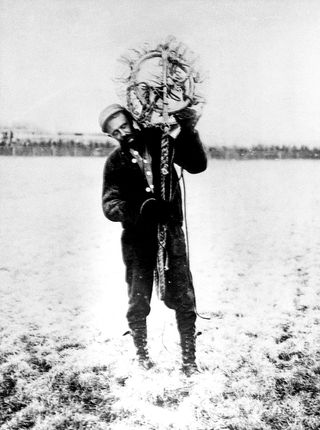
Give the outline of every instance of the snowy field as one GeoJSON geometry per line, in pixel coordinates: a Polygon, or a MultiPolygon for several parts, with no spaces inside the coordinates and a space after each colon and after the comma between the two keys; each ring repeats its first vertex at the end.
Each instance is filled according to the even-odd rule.
{"type": "Polygon", "coordinates": [[[0,243],[0,427],[7,430],[29,428],[38,430],[65,429],[153,429],[210,430],[319,429],[320,423],[320,165],[317,161],[210,161],[207,171],[199,175],[186,174],[187,206],[191,267],[195,284],[198,312],[209,319],[198,319],[197,360],[202,373],[186,380],[179,372],[180,352],[174,314],[154,297],[149,322],[150,353],[156,364],[156,368],[144,373],[136,368],[131,336],[122,336],[127,329],[126,320],[127,296],[120,247],[121,226],[104,219],[100,199],[104,158],[0,157],[0,243]]]}

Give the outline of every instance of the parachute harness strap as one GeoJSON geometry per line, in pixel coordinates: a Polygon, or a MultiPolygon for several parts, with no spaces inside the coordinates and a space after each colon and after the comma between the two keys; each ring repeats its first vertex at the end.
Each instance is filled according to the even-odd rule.
{"type": "MultiPolygon", "coordinates": [[[[169,185],[169,190],[167,190],[167,183],[168,185],[167,177],[170,176],[170,169],[171,169],[169,157],[169,125],[168,127],[169,119],[168,108],[167,85],[168,50],[168,46],[164,45],[162,51],[162,64],[163,74],[162,78],[163,92],[163,117],[164,121],[161,142],[160,169],[160,187],[161,199],[165,201],[170,201],[172,192],[171,188],[171,179],[169,185]]],[[[169,269],[167,251],[166,253],[167,235],[167,224],[159,224],[157,236],[158,240],[157,266],[156,271],[157,290],[160,300],[165,300],[166,284],[166,271],[169,269]]]]}

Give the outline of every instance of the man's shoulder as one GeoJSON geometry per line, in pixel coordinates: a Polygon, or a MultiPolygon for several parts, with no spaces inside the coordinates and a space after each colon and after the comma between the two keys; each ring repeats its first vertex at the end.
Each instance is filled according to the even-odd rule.
{"type": "Polygon", "coordinates": [[[119,157],[121,151],[121,147],[120,146],[116,146],[110,153],[111,154],[109,154],[107,159],[113,159],[119,157]]]}
{"type": "Polygon", "coordinates": [[[105,170],[110,170],[115,168],[121,165],[122,160],[123,156],[122,155],[122,151],[120,146],[114,148],[110,154],[108,156],[105,161],[105,170]]]}
{"type": "Polygon", "coordinates": [[[121,159],[123,154],[122,155],[122,150],[120,146],[117,146],[111,151],[106,160],[106,163],[111,162],[116,162],[116,161],[121,159]]]}

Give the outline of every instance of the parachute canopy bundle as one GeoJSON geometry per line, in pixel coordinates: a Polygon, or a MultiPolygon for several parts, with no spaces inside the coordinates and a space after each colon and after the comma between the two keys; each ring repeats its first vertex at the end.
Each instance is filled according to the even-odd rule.
{"type": "Polygon", "coordinates": [[[116,79],[118,96],[138,123],[148,126],[162,124],[174,126],[176,122],[173,115],[178,112],[188,107],[194,109],[200,118],[205,99],[202,94],[205,78],[204,73],[200,70],[199,61],[193,52],[184,44],[178,41],[173,37],[169,37],[165,42],[152,45],[146,43],[140,48],[130,49],[118,59],[118,69],[116,79]]]}

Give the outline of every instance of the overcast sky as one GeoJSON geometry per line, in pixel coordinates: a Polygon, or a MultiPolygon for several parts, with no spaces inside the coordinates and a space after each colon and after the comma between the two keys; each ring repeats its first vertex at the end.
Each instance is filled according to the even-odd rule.
{"type": "Polygon", "coordinates": [[[199,127],[205,137],[215,142],[228,144],[264,142],[305,143],[320,142],[320,1],[305,0],[66,0],[0,0],[0,124],[14,121],[31,122],[49,130],[99,132],[97,120],[100,110],[107,104],[118,101],[112,79],[118,57],[127,49],[149,40],[163,39],[171,33],[200,55],[203,64],[210,74],[206,105],[199,127]]]}

